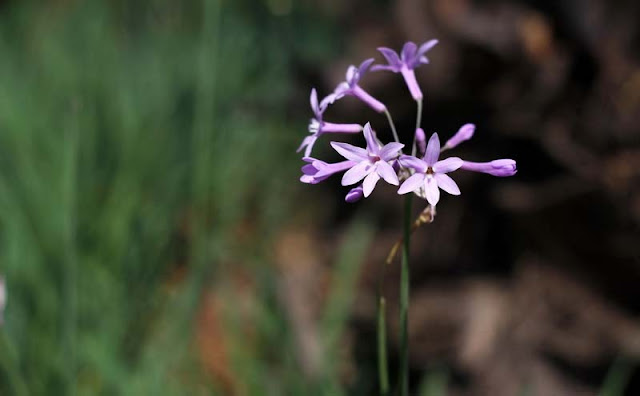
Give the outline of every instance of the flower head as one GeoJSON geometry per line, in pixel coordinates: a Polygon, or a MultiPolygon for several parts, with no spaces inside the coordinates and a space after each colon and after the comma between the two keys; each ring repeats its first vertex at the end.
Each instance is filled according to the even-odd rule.
{"type": "Polygon", "coordinates": [[[376,99],[363,89],[360,87],[359,82],[362,77],[367,71],[375,59],[371,58],[362,62],[358,68],[353,65],[349,66],[346,73],[346,80],[339,84],[331,95],[330,94],[327,98],[330,104],[339,99],[345,96],[355,96],[376,111],[380,113],[385,111],[386,107],[383,103],[376,99]]]}
{"type": "Polygon", "coordinates": [[[397,158],[400,151],[405,145],[393,142],[382,146],[378,141],[369,123],[364,126],[364,134],[368,148],[365,149],[345,143],[331,142],[332,147],[341,155],[348,160],[355,162],[355,165],[348,170],[343,176],[341,184],[345,186],[355,184],[364,179],[363,186],[363,193],[364,197],[368,197],[381,177],[391,185],[398,185],[399,181],[396,173],[390,163],[397,158]]]}
{"type": "Polygon", "coordinates": [[[409,42],[405,43],[399,57],[394,50],[384,47],[377,48],[389,63],[386,65],[375,65],[370,69],[373,71],[385,70],[397,73],[401,73],[415,101],[416,100],[421,100],[423,96],[420,88],[415,77],[414,69],[423,64],[430,63],[425,54],[438,43],[438,40],[433,39],[426,42],[419,47],[414,42],[409,42]]]}
{"type": "Polygon", "coordinates": [[[456,170],[462,166],[463,160],[457,157],[452,157],[439,161],[440,145],[439,139],[437,133],[434,133],[429,140],[424,158],[420,159],[412,156],[402,155],[399,160],[403,166],[414,169],[415,173],[406,180],[399,188],[398,194],[405,194],[410,192],[414,192],[420,196],[426,198],[429,203],[434,206],[438,203],[440,196],[439,188],[453,195],[460,195],[460,191],[455,181],[445,174],[456,170]]]}
{"type": "Polygon", "coordinates": [[[317,93],[314,87],[311,92],[310,99],[311,108],[314,114],[314,118],[311,119],[308,128],[310,135],[304,138],[297,151],[298,152],[305,148],[305,157],[309,157],[315,143],[319,136],[325,133],[360,133],[362,130],[362,126],[358,124],[341,124],[326,122],[323,119],[323,114],[332,100],[331,94],[318,103],[317,93]]]}

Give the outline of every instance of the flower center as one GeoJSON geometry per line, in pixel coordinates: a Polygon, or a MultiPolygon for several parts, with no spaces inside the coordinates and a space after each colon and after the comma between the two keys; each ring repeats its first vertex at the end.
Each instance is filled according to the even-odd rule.
{"type": "Polygon", "coordinates": [[[379,156],[375,155],[369,155],[369,158],[372,163],[374,163],[382,160],[381,159],[379,156]]]}
{"type": "Polygon", "coordinates": [[[436,172],[434,172],[432,167],[430,166],[429,166],[426,171],[425,173],[428,175],[432,175],[436,172]]]}

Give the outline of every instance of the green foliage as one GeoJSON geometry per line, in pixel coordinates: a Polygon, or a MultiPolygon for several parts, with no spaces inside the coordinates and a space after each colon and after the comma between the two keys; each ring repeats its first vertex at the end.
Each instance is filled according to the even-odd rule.
{"type": "MultiPolygon", "coordinates": [[[[280,390],[305,388],[294,372],[295,364],[281,308],[273,296],[274,274],[269,271],[268,244],[275,231],[287,218],[299,164],[293,152],[303,130],[304,119],[289,126],[284,113],[292,94],[292,58],[310,62],[330,49],[329,40],[318,39],[327,26],[302,29],[312,12],[294,7],[288,17],[264,17],[265,5],[248,2],[181,3],[168,1],[89,3],[37,6],[26,2],[6,7],[0,18],[0,270],[6,276],[9,292],[5,326],[0,331],[0,394],[177,394],[208,393],[214,388],[194,358],[191,324],[204,286],[217,279],[216,270],[225,258],[259,262],[253,270],[260,274],[261,320],[259,330],[272,345],[286,345],[278,359],[280,390]],[[236,227],[248,221],[256,227],[255,238],[241,245],[234,240],[236,227]],[[282,46],[296,32],[304,31],[293,48],[282,46]]],[[[256,351],[244,357],[243,367],[258,376],[254,390],[266,385],[269,360],[256,351]]],[[[333,307],[331,321],[332,340],[346,318],[341,310],[333,307]]],[[[339,270],[354,278],[343,262],[339,270]]]]}

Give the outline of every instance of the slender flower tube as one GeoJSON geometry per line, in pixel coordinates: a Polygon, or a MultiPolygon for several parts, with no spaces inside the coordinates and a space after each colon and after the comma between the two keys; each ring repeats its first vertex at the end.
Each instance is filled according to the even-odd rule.
{"type": "Polygon", "coordinates": [[[359,81],[369,68],[375,59],[371,58],[362,62],[358,68],[352,65],[350,65],[346,73],[346,80],[338,85],[333,93],[326,98],[331,103],[345,96],[355,96],[369,106],[378,113],[385,113],[386,107],[383,103],[376,99],[359,86],[359,81]]]}
{"type": "Polygon", "coordinates": [[[488,162],[480,163],[467,161],[463,161],[462,165],[460,169],[484,173],[499,177],[507,177],[515,175],[517,172],[516,161],[509,159],[499,159],[488,162]]]}
{"type": "Polygon", "coordinates": [[[470,139],[473,137],[475,130],[475,125],[473,124],[469,123],[462,126],[456,133],[456,134],[447,141],[443,149],[451,149],[455,147],[461,143],[470,139]]]}
{"type": "Polygon", "coordinates": [[[349,191],[346,196],[345,199],[346,202],[353,203],[358,201],[363,198],[364,194],[363,189],[363,185],[354,188],[349,191]]]}
{"type": "Polygon", "coordinates": [[[426,136],[424,130],[421,128],[417,128],[415,134],[415,136],[416,146],[418,150],[417,154],[420,156],[423,156],[426,150],[426,136]]]}
{"type": "Polygon", "coordinates": [[[399,160],[402,165],[413,169],[417,172],[410,177],[399,187],[398,194],[405,194],[410,192],[414,192],[419,196],[427,199],[427,200],[433,207],[438,203],[440,196],[439,188],[453,195],[460,195],[460,191],[455,181],[445,174],[460,169],[464,161],[457,157],[452,157],[439,161],[438,160],[440,152],[440,143],[437,133],[434,133],[429,140],[424,158],[420,159],[412,156],[405,155],[401,156],[399,160]]]}
{"type": "Polygon", "coordinates": [[[304,155],[307,157],[311,156],[312,149],[317,139],[324,133],[349,133],[347,134],[360,133],[362,130],[362,126],[358,124],[340,124],[327,122],[323,121],[323,113],[332,101],[331,95],[325,98],[319,104],[316,90],[312,89],[310,97],[310,104],[315,117],[311,119],[308,128],[310,135],[306,136],[296,152],[299,152],[306,147],[304,155]]]}
{"type": "Polygon", "coordinates": [[[396,73],[401,73],[414,100],[421,101],[423,97],[422,92],[416,80],[414,69],[423,64],[430,63],[425,54],[439,42],[434,39],[423,44],[418,48],[416,44],[412,42],[405,43],[401,52],[400,56],[393,50],[389,48],[383,47],[378,48],[387,61],[389,65],[374,65],[371,69],[372,71],[387,70],[396,73]]]}
{"type": "Polygon", "coordinates": [[[310,157],[304,157],[303,160],[308,163],[301,168],[303,174],[300,178],[301,182],[309,184],[316,184],[326,179],[336,173],[344,171],[353,167],[357,163],[349,160],[336,163],[329,163],[310,157]]]}
{"type": "Polygon", "coordinates": [[[363,186],[363,193],[364,197],[368,197],[372,192],[381,177],[388,183],[394,185],[398,185],[399,181],[396,173],[390,163],[398,157],[400,151],[405,145],[393,142],[382,146],[378,141],[369,123],[364,125],[364,134],[367,144],[366,150],[346,143],[331,142],[332,147],[341,155],[347,159],[357,163],[343,175],[342,184],[344,186],[355,184],[364,179],[363,186]]]}

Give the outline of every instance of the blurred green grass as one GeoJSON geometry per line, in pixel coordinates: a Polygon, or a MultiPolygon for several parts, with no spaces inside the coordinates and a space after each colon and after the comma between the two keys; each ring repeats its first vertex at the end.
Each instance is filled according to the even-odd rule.
{"type": "MultiPolygon", "coordinates": [[[[10,3],[0,10],[0,271],[7,277],[9,300],[0,348],[0,394],[207,394],[221,388],[201,368],[193,342],[193,323],[203,291],[223,279],[224,261],[244,262],[259,279],[261,349],[248,352],[237,365],[252,394],[287,394],[310,390],[299,375],[285,316],[274,294],[277,274],[272,270],[269,248],[280,227],[292,216],[289,212],[296,197],[299,160],[293,152],[304,133],[306,114],[291,119],[286,110],[295,94],[293,61],[312,63],[335,50],[329,25],[307,6],[293,6],[288,15],[279,18],[269,13],[275,2],[108,2],[91,1],[63,4],[10,3]],[[250,223],[250,240],[237,241],[237,228],[250,223]]],[[[346,274],[335,293],[342,301],[330,301],[324,326],[332,351],[347,318],[342,299],[348,299],[356,268],[342,260],[335,271],[346,274]]],[[[360,226],[345,243],[361,247],[347,260],[359,262],[367,242],[360,226]]],[[[317,384],[315,393],[324,394],[327,384],[317,384]]],[[[334,373],[328,383],[338,385],[334,373]]]]}

